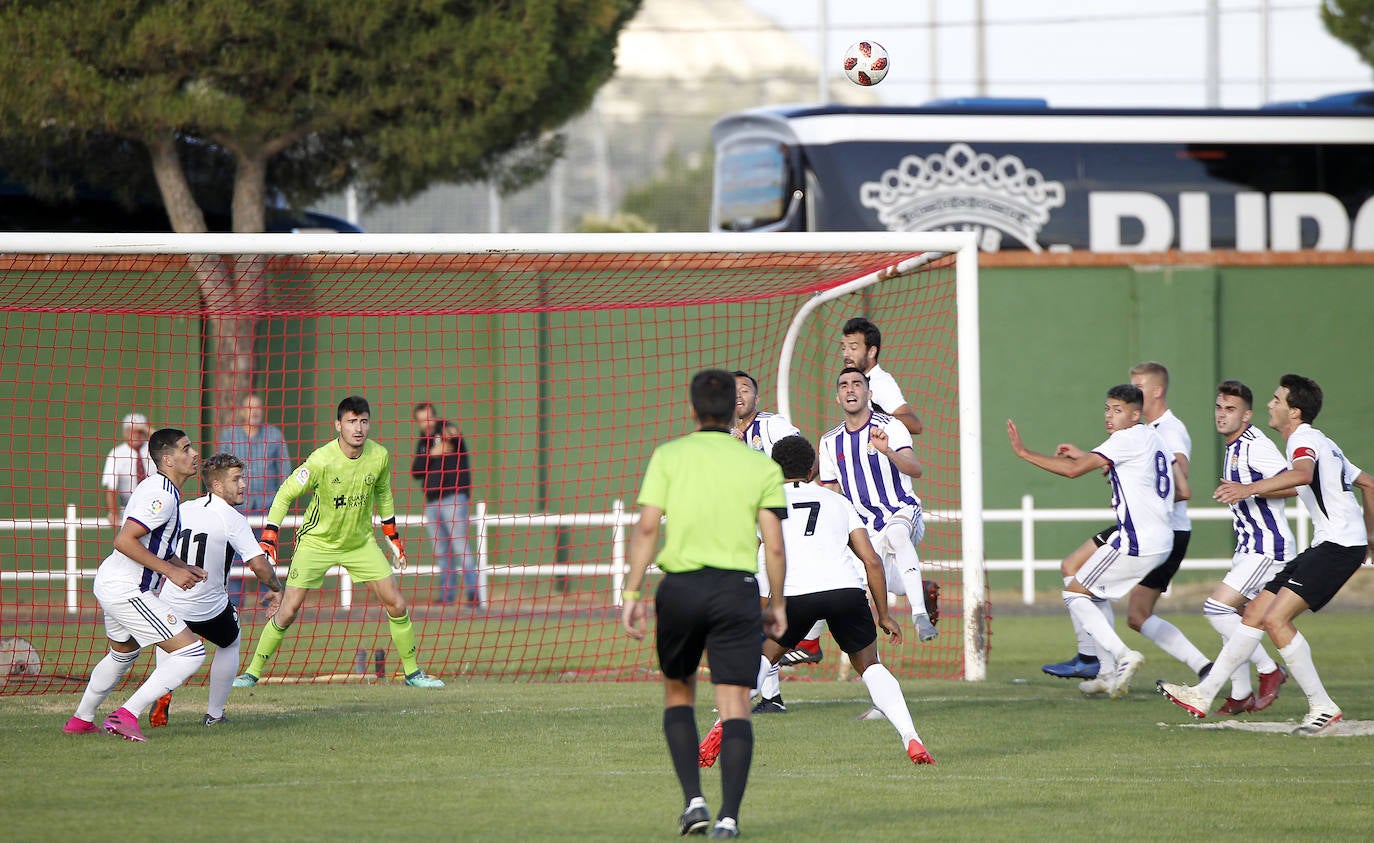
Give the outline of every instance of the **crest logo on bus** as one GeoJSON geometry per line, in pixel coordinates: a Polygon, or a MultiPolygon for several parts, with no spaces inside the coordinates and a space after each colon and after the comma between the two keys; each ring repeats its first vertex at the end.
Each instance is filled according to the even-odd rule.
{"type": "Polygon", "coordinates": [[[884,171],[877,181],[864,182],[860,188],[860,203],[877,212],[878,220],[891,231],[977,230],[982,250],[998,251],[1003,235],[1012,237],[1030,251],[1042,252],[1038,234],[1049,220],[1052,212],[1065,204],[1065,190],[1062,182],[1046,179],[1040,171],[1026,166],[1018,156],[1010,155],[999,157],[975,151],[970,145],[960,142],[952,144],[942,153],[904,156],[895,168],[884,171]]]}

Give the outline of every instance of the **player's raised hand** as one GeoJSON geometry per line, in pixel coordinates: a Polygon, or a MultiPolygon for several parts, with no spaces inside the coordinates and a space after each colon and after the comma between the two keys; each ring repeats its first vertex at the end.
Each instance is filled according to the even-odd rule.
{"type": "Polygon", "coordinates": [[[1056,447],[1056,456],[1064,457],[1073,460],[1077,460],[1087,455],[1082,449],[1070,443],[1062,443],[1056,447]]]}
{"type": "Polygon", "coordinates": [[[886,454],[889,453],[889,436],[883,428],[875,426],[870,426],[869,433],[870,441],[878,452],[886,454]]]}
{"type": "Polygon", "coordinates": [[[1007,418],[1006,425],[1007,433],[1009,438],[1010,444],[1014,454],[1019,457],[1023,456],[1026,450],[1018,429],[1013,420],[1007,418]]]}

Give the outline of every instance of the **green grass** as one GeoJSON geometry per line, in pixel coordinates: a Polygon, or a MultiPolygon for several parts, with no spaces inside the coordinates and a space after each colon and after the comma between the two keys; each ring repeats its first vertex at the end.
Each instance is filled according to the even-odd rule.
{"type": "MultiPolygon", "coordinates": [[[[139,746],[101,735],[67,736],[58,730],[78,701],[73,694],[1,698],[0,807],[6,840],[378,840],[673,840],[680,797],[661,738],[659,687],[650,682],[538,684],[460,681],[433,693],[393,685],[271,686],[233,693],[227,727],[207,730],[198,725],[206,690],[200,686],[180,692],[169,727],[139,746]]],[[[1146,839],[1186,834],[1215,839],[1368,839],[1368,786],[1374,779],[1374,737],[1303,739],[1284,735],[1191,728],[1185,714],[1148,690],[1157,675],[1183,681],[1188,671],[1131,632],[1123,634],[1148,657],[1134,693],[1120,701],[1081,698],[1073,684],[1042,677],[1038,664],[1069,655],[1072,640],[1062,615],[999,619],[988,682],[914,681],[903,683],[919,730],[940,763],[932,769],[910,765],[888,723],[851,721],[866,705],[861,683],[785,682],[789,714],[756,719],[756,755],[742,818],[745,839],[761,841],[897,840],[1146,839]]],[[[1374,720],[1374,618],[1352,611],[1301,619],[1329,689],[1351,719],[1374,720]]],[[[1307,706],[1292,682],[1277,703],[1253,720],[1296,720],[1307,706]]],[[[1199,616],[1172,618],[1205,649],[1215,649],[1215,638],[1199,616]]],[[[719,772],[702,771],[708,802],[719,803],[719,772]]],[[[698,718],[703,730],[710,720],[710,703],[703,699],[698,718]]]]}

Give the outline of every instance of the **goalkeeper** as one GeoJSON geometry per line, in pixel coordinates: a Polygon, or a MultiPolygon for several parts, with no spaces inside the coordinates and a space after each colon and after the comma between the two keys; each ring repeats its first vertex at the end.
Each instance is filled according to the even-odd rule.
{"type": "Polygon", "coordinates": [[[390,457],[386,448],[369,440],[370,406],[364,398],[350,395],[338,404],[335,426],[339,437],[315,450],[283,483],[275,497],[260,539],[264,552],[276,563],[278,529],[295,499],[308,492],[315,493],[306,508],[280,608],[263,629],[248,669],[234,680],[234,688],[255,686],[295,619],[308,591],[320,587],[327,571],[335,565],[343,566],[355,583],[366,584],[386,609],[390,631],[399,653],[407,685],[428,688],[443,687],[443,681],[427,675],[418,665],[416,638],[406,604],[385,557],[375,540],[372,522],[373,507],[382,519],[383,532],[393,546],[398,571],[407,567],[403,543],[396,531],[391,483],[390,457]]]}

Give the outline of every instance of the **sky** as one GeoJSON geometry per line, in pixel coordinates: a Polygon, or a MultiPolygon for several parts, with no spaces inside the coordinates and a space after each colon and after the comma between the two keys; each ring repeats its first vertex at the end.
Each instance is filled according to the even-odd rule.
{"type": "MultiPolygon", "coordinates": [[[[1207,0],[983,0],[986,96],[1046,98],[1055,106],[1159,106],[1200,107],[1208,105],[1207,0]]],[[[820,6],[826,5],[826,63],[839,72],[840,58],[848,44],[864,38],[879,41],[890,51],[892,69],[875,91],[886,104],[917,103],[934,97],[977,96],[975,1],[964,0],[742,0],[795,34],[799,41],[819,54],[820,6]],[[931,37],[931,7],[936,11],[934,48],[931,37]]],[[[1320,20],[1317,0],[1215,0],[1219,11],[1219,106],[1249,109],[1265,102],[1311,98],[1349,90],[1374,89],[1374,72],[1351,48],[1331,37],[1320,20]],[[1268,74],[1262,72],[1261,8],[1269,8],[1268,74]]]]}

